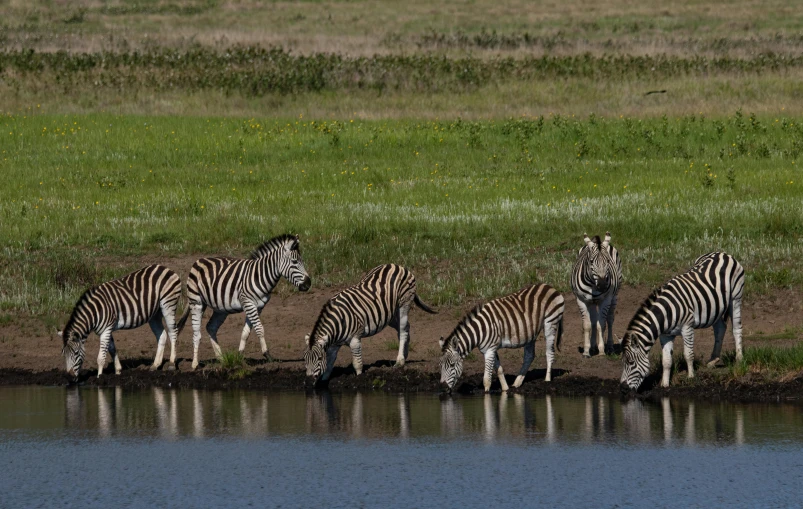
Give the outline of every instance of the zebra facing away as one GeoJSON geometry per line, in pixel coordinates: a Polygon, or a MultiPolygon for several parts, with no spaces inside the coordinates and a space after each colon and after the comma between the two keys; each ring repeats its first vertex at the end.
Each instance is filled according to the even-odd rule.
{"type": "Polygon", "coordinates": [[[622,283],[622,272],[621,261],[617,251],[610,243],[611,237],[607,231],[603,242],[597,235],[592,239],[584,235],[585,246],[581,248],[571,274],[571,285],[582,317],[584,333],[583,356],[590,358],[592,325],[596,332],[596,342],[599,353],[611,352],[613,348],[613,324],[619,289],[622,283]],[[603,339],[603,331],[607,326],[607,349],[603,339]]]}
{"type": "Polygon", "coordinates": [[[85,291],[76,304],[64,330],[58,333],[63,339],[63,351],[68,375],[77,378],[85,356],[85,342],[88,335],[93,331],[101,338],[98,359],[98,377],[103,373],[107,350],[112,356],[116,374],[120,374],[122,368],[112,334],[114,330],[132,329],[148,323],[157,339],[157,350],[151,370],[158,369],[162,362],[166,340],[169,335],[171,346],[169,369],[175,369],[176,351],[176,338],[186,320],[188,309],[176,323],[176,311],[181,293],[181,280],[174,271],[159,265],[150,265],[121,278],[100,284],[85,291]],[[165,326],[161,325],[164,317],[165,326]]]}
{"type": "Polygon", "coordinates": [[[440,360],[441,374],[441,383],[445,383],[450,391],[454,388],[463,371],[463,359],[477,346],[486,359],[483,382],[486,393],[490,390],[494,371],[498,376],[503,392],[508,390],[498,355],[499,348],[515,348],[524,347],[524,362],[512,387],[520,387],[535,356],[535,340],[543,329],[545,338],[547,366],[546,381],[550,381],[555,349],[560,350],[563,328],[564,299],[558,291],[544,283],[529,286],[517,292],[477,306],[464,317],[446,339],[440,338],[442,355],[440,360]]]}
{"type": "Polygon", "coordinates": [[[305,348],[304,358],[307,375],[325,381],[329,379],[340,347],[345,344],[350,348],[353,358],[352,364],[358,376],[362,373],[363,365],[361,349],[362,338],[373,336],[389,325],[398,331],[399,350],[395,366],[404,366],[408,355],[410,335],[409,310],[413,303],[423,310],[432,314],[437,313],[421,301],[416,292],[416,281],[412,272],[400,265],[388,264],[378,266],[370,271],[356,284],[336,294],[324,305],[311,333],[305,336],[305,348]]]}
{"type": "Polygon", "coordinates": [[[713,366],[719,359],[723,338],[727,328],[726,321],[730,317],[732,321],[737,362],[742,359],[741,301],[744,284],[744,269],[732,256],[722,252],[712,252],[698,258],[688,272],[674,277],[651,294],[640,307],[632,319],[622,340],[623,354],[623,369],[621,380],[623,390],[637,390],[650,369],[649,352],[656,340],[660,340],[663,352],[662,361],[663,372],[661,386],[668,387],[672,361],[673,342],[676,335],[683,335],[684,352],[689,378],[694,376],[693,360],[694,329],[713,327],[715,341],[708,367],[713,366]]]}
{"type": "Polygon", "coordinates": [[[196,261],[190,271],[187,283],[187,297],[192,318],[193,336],[193,354],[192,369],[197,369],[201,334],[201,321],[206,307],[210,307],[213,313],[206,326],[215,355],[220,358],[222,353],[217,340],[217,332],[229,314],[245,312],[246,318],[238,350],[243,352],[252,327],[258,337],[263,355],[270,359],[259,314],[270,299],[272,290],[283,276],[301,291],[307,291],[311,285],[311,280],[304,266],[299,247],[299,236],[281,235],[263,243],[246,260],[225,257],[203,258],[196,261]]]}

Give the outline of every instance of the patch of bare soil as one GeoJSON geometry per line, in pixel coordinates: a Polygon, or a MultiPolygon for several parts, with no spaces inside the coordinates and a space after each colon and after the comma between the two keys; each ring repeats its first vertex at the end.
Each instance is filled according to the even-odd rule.
{"type": "MultiPolygon", "coordinates": [[[[80,383],[103,386],[145,387],[152,386],[208,388],[299,389],[310,388],[303,371],[303,338],[311,329],[321,307],[337,290],[330,289],[311,289],[308,293],[285,292],[275,295],[262,314],[270,353],[281,362],[268,363],[262,362],[257,339],[252,332],[246,350],[251,372],[242,380],[234,380],[216,370],[211,348],[205,330],[201,345],[201,358],[207,365],[195,372],[189,371],[192,349],[190,324],[180,335],[177,347],[178,371],[147,371],[155,350],[155,339],[147,327],[114,333],[124,368],[122,375],[114,375],[112,366],[108,365],[102,377],[96,377],[97,337],[92,335],[87,343],[87,358],[80,383]]],[[[441,309],[439,315],[429,315],[419,310],[411,311],[411,349],[407,366],[400,369],[390,367],[397,354],[395,330],[389,329],[363,342],[363,353],[366,371],[357,377],[350,366],[351,358],[347,348],[341,349],[334,374],[328,385],[329,390],[440,391],[438,360],[439,355],[438,338],[448,334],[469,306],[464,309],[451,308],[441,309]]],[[[576,303],[572,295],[565,295],[567,300],[562,351],[557,355],[551,384],[543,381],[545,364],[542,338],[536,345],[537,356],[519,392],[527,394],[600,395],[618,395],[621,362],[618,356],[597,355],[587,360],[581,356],[582,327],[576,303]]],[[[18,318],[0,328],[0,385],[35,384],[56,385],[65,384],[60,338],[38,318],[18,318]]],[[[800,340],[803,292],[783,291],[765,299],[746,303],[743,307],[745,346],[766,345],[788,346],[800,340]]],[[[654,394],[736,400],[763,400],[784,399],[803,394],[801,377],[779,384],[750,379],[724,384],[715,370],[701,368],[696,383],[675,383],[685,377],[685,372],[676,374],[671,389],[649,388],[637,397],[654,394]]],[[[622,288],[614,328],[617,339],[622,336],[629,320],[650,289],[646,288],[622,288]]],[[[482,390],[482,358],[476,350],[465,362],[464,376],[458,389],[463,392],[482,390]]],[[[224,351],[238,348],[244,314],[230,316],[218,333],[224,351]]],[[[521,367],[523,351],[506,349],[500,356],[510,384],[521,367]]],[[[706,361],[713,346],[713,332],[709,329],[696,332],[695,350],[699,361],[706,361]]],[[[733,350],[732,336],[728,330],[723,350],[733,350]]],[[[678,342],[676,355],[683,348],[678,342]]],[[[426,300],[425,288],[421,296],[426,300]]]]}

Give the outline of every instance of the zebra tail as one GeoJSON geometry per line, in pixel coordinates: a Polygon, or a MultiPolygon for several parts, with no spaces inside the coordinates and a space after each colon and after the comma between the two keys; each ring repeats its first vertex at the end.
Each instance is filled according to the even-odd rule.
{"type": "Polygon", "coordinates": [[[437,311],[432,309],[422,302],[418,296],[417,293],[414,297],[414,301],[417,306],[421,309],[428,313],[433,314],[437,314],[438,312],[437,311]]]}
{"type": "Polygon", "coordinates": [[[561,344],[563,333],[563,318],[561,315],[561,318],[558,324],[558,328],[557,335],[555,342],[555,347],[556,351],[560,352],[561,350],[561,344]]]}
{"type": "Polygon", "coordinates": [[[182,299],[180,299],[184,301],[184,310],[181,316],[176,324],[176,335],[180,334],[185,326],[190,312],[189,301],[186,295],[182,295],[182,299]]]}

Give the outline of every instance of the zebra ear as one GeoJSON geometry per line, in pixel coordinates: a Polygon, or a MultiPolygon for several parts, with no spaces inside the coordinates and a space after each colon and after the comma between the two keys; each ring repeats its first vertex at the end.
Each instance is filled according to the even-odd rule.
{"type": "Polygon", "coordinates": [[[610,232],[606,232],[606,234],[603,242],[602,245],[603,248],[607,248],[609,245],[611,238],[610,232]]]}
{"type": "Polygon", "coordinates": [[[307,348],[311,347],[310,346],[310,334],[306,334],[304,338],[305,346],[307,348]]]}
{"type": "Polygon", "coordinates": [[[293,251],[294,250],[298,250],[299,244],[299,236],[297,235],[295,235],[295,237],[292,243],[289,248],[289,250],[293,251]]]}
{"type": "Polygon", "coordinates": [[[58,332],[57,330],[57,334],[59,337],[63,337],[63,331],[59,330],[58,332]]]}
{"type": "Polygon", "coordinates": [[[594,244],[588,236],[587,234],[584,234],[584,241],[588,247],[590,247],[594,246],[594,244]]]}
{"type": "Polygon", "coordinates": [[[444,338],[441,336],[439,340],[439,344],[441,349],[443,349],[445,342],[444,338]]]}

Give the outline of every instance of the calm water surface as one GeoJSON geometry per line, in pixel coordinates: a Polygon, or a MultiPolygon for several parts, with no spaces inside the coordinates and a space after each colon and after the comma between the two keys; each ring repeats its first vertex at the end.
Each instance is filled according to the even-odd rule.
{"type": "Polygon", "coordinates": [[[0,389],[0,507],[480,507],[802,507],[803,495],[803,407],[777,404],[737,405],[663,400],[658,404],[600,398],[528,398],[521,396],[440,397],[431,395],[227,392],[158,389],[133,391],[119,389],[21,387],[0,389]]]}

